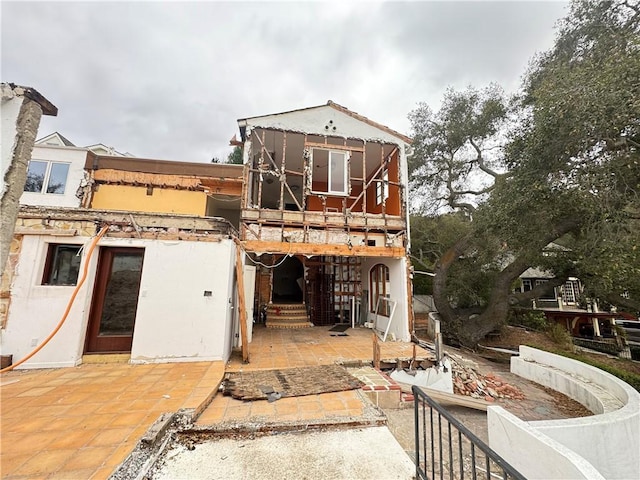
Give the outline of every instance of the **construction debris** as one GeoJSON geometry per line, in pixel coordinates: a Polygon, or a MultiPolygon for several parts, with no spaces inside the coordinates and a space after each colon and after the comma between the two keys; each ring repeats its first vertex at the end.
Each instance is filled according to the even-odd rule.
{"type": "Polygon", "coordinates": [[[507,399],[524,400],[525,396],[520,389],[507,383],[501,378],[491,373],[484,375],[480,374],[477,369],[470,366],[464,366],[456,362],[453,365],[453,388],[455,394],[469,396],[476,399],[483,399],[489,402],[493,402],[497,399],[507,399]]]}

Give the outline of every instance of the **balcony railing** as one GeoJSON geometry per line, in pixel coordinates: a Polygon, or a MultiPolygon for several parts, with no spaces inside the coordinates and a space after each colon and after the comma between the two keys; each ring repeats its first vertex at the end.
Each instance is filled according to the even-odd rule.
{"type": "Polygon", "coordinates": [[[415,385],[412,389],[414,397],[415,425],[415,452],[416,478],[434,480],[438,479],[442,480],[487,479],[509,479],[524,480],[525,478],[488,446],[422,390],[415,385]]]}

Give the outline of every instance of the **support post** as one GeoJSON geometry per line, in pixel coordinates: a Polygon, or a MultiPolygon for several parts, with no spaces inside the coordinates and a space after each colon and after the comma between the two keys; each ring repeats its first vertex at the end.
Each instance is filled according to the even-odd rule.
{"type": "Polygon", "coordinates": [[[236,250],[236,273],[238,293],[238,302],[240,327],[242,347],[242,355],[243,363],[249,363],[248,337],[247,332],[247,315],[244,285],[244,274],[242,266],[241,252],[242,248],[240,242],[235,242],[236,250]]]}

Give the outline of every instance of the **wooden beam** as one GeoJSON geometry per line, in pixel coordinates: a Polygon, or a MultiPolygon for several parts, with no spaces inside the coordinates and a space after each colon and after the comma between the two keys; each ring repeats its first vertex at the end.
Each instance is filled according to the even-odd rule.
{"type": "Polygon", "coordinates": [[[236,252],[236,276],[238,292],[238,303],[242,348],[242,358],[244,363],[249,363],[248,337],[247,332],[247,313],[245,300],[244,283],[244,274],[242,266],[242,260],[241,256],[242,248],[239,242],[235,242],[236,252]]]}
{"type": "Polygon", "coordinates": [[[325,143],[311,142],[305,141],[304,145],[305,147],[316,148],[352,151],[363,152],[365,148],[357,147],[352,147],[344,145],[337,145],[325,143]]]}
{"type": "MultiPolygon", "coordinates": [[[[476,399],[466,396],[448,393],[425,387],[419,387],[425,394],[438,402],[448,404],[466,407],[482,411],[486,411],[488,406],[492,405],[492,403],[480,399],[476,399]]],[[[412,386],[408,384],[400,382],[397,382],[403,392],[408,393],[412,393],[412,386]]]]}
{"type": "Polygon", "coordinates": [[[406,252],[404,248],[400,247],[381,247],[359,246],[351,246],[340,244],[321,244],[284,242],[270,241],[248,240],[243,242],[244,249],[249,252],[257,252],[279,254],[306,255],[323,255],[346,256],[373,257],[401,258],[406,256],[406,252]]]}

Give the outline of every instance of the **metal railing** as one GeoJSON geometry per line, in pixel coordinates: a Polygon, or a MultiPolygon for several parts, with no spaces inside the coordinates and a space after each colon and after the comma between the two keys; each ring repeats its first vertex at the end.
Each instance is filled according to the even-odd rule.
{"type": "Polygon", "coordinates": [[[416,478],[434,480],[462,480],[466,478],[475,480],[482,478],[489,480],[496,479],[526,480],[524,476],[517,471],[480,439],[417,386],[413,386],[415,421],[415,452],[416,478]]]}

